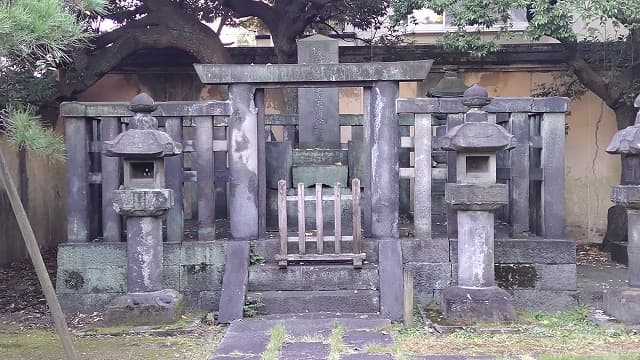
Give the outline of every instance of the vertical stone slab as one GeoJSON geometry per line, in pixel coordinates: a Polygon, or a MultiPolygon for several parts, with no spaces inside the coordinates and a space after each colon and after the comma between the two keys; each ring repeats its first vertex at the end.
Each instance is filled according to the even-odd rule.
{"type": "MultiPolygon", "coordinates": [[[[457,170],[456,151],[448,151],[447,158],[447,183],[457,183],[457,170]]],[[[457,238],[458,225],[457,224],[457,211],[449,206],[447,208],[447,234],[449,239],[457,238]]],[[[461,114],[449,114],[447,117],[447,130],[464,123],[464,114],[460,113],[461,114]]]]}
{"type": "Polygon", "coordinates": [[[414,138],[415,154],[415,163],[414,167],[415,171],[414,186],[414,224],[416,237],[423,240],[431,238],[431,227],[432,223],[431,219],[432,187],[432,127],[432,116],[429,114],[415,114],[415,134],[414,138]]]}
{"type": "Polygon", "coordinates": [[[640,288],[640,211],[635,209],[627,209],[628,225],[628,243],[627,247],[628,259],[628,263],[627,276],[629,287],[636,288],[640,288]]]}
{"type": "Polygon", "coordinates": [[[363,220],[363,228],[364,236],[370,238],[372,235],[372,216],[371,193],[371,150],[372,120],[371,95],[371,88],[366,86],[363,90],[363,130],[362,143],[360,156],[362,157],[362,175],[361,182],[364,189],[362,196],[363,220]]]}
{"type": "Polygon", "coordinates": [[[400,320],[403,316],[403,269],[401,243],[396,239],[382,239],[378,241],[379,255],[379,266],[380,298],[380,312],[383,317],[393,320],[400,320]]]}
{"type": "MultiPolygon", "coordinates": [[[[118,189],[120,184],[120,159],[112,157],[108,157],[103,154],[101,157],[101,163],[102,185],[101,191],[102,195],[102,225],[103,241],[108,242],[121,242],[121,219],[119,214],[114,210],[113,206],[114,190],[118,189]]],[[[120,120],[116,117],[102,117],[100,123],[100,132],[102,141],[114,139],[120,131],[120,120]]]]}
{"type": "MultiPolygon", "coordinates": [[[[227,166],[227,150],[223,151],[214,151],[214,163],[215,183],[215,213],[217,219],[227,219],[227,176],[221,176],[228,173],[227,166]]],[[[213,140],[226,140],[227,136],[227,132],[226,127],[214,126],[213,131],[213,140]]]]}
{"type": "Polygon", "coordinates": [[[541,133],[543,143],[541,154],[541,160],[543,172],[542,191],[543,235],[547,238],[560,238],[564,235],[565,221],[565,167],[564,163],[565,123],[565,113],[545,113],[542,118],[541,133]]]}
{"type": "Polygon", "coordinates": [[[495,286],[494,263],[494,213],[487,211],[470,211],[458,210],[458,265],[458,286],[475,287],[488,287],[495,286]]]}
{"type": "MultiPolygon", "coordinates": [[[[175,156],[165,158],[165,178],[166,186],[173,191],[174,200],[174,204],[169,210],[167,216],[167,242],[182,242],[184,231],[184,207],[183,203],[184,199],[184,165],[183,167],[184,157],[182,153],[175,156]]],[[[183,129],[182,118],[178,117],[171,117],[166,119],[165,126],[165,130],[172,139],[177,142],[182,143],[183,139],[183,129]]]]}
{"type": "Polygon", "coordinates": [[[221,323],[229,323],[237,319],[241,319],[243,315],[244,299],[247,287],[248,279],[249,255],[249,241],[245,240],[239,241],[229,241],[226,246],[225,263],[225,268],[223,276],[221,294],[219,306],[218,321],[221,323]]]}
{"type": "MultiPolygon", "coordinates": [[[[317,147],[328,148],[340,148],[340,128],[338,120],[339,112],[338,106],[339,100],[339,88],[300,88],[298,92],[299,138],[301,148],[313,148],[317,147]]],[[[314,35],[298,41],[298,64],[306,64],[339,63],[338,41],[322,35],[314,35]]]]}
{"type": "Polygon", "coordinates": [[[529,154],[530,128],[528,113],[512,113],[510,117],[510,121],[511,133],[517,138],[517,144],[514,148],[510,150],[510,167],[511,171],[510,190],[510,202],[511,238],[527,238],[529,233],[529,216],[530,158],[529,154]]]}
{"type": "Polygon", "coordinates": [[[229,141],[230,199],[230,231],[233,239],[257,239],[259,231],[258,209],[259,205],[258,194],[258,181],[257,110],[254,103],[254,89],[251,85],[239,84],[231,84],[229,88],[229,97],[231,102],[232,112],[229,122],[229,141]]]}
{"type": "Polygon", "coordinates": [[[67,158],[66,160],[67,178],[67,242],[88,242],[90,239],[89,224],[89,190],[88,175],[89,169],[88,146],[88,136],[86,119],[81,117],[70,117],[64,119],[65,127],[65,142],[67,158]]]}
{"type": "MultiPolygon", "coordinates": [[[[399,178],[399,184],[400,207],[399,209],[401,215],[409,214],[411,211],[411,179],[405,178],[399,178]]],[[[411,164],[410,165],[411,148],[399,148],[399,166],[402,168],[410,168],[411,164]]],[[[400,126],[399,130],[401,137],[406,137],[410,136],[410,126],[400,126]]]]}
{"type": "Polygon", "coordinates": [[[158,291],[163,288],[162,273],[163,275],[162,263],[163,251],[162,240],[162,219],[157,217],[128,217],[127,220],[127,293],[134,293],[158,291]]]}
{"type": "Polygon", "coordinates": [[[194,117],[196,125],[195,140],[194,144],[196,156],[195,161],[195,166],[197,174],[198,208],[198,240],[203,241],[215,240],[215,207],[214,166],[213,139],[213,120],[210,116],[194,117]]]}
{"type": "Polygon", "coordinates": [[[371,131],[371,187],[372,237],[378,239],[398,238],[399,234],[398,226],[399,208],[399,163],[398,158],[400,142],[398,117],[395,104],[398,94],[398,83],[390,81],[379,81],[374,83],[371,92],[371,131]]]}
{"type": "Polygon", "coordinates": [[[257,109],[257,125],[258,169],[258,233],[260,238],[264,238],[266,234],[266,157],[266,138],[267,134],[265,130],[265,123],[264,119],[265,115],[265,96],[264,89],[256,89],[255,94],[255,102],[257,109]]]}

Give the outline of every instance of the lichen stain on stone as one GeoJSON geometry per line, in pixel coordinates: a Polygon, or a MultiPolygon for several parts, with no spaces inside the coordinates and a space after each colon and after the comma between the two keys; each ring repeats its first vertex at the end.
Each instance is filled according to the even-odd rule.
{"type": "Polygon", "coordinates": [[[539,278],[537,271],[534,265],[524,264],[495,264],[495,277],[499,287],[504,289],[525,288],[535,288],[536,283],[539,278]]]}
{"type": "Polygon", "coordinates": [[[208,271],[210,265],[206,263],[202,262],[203,263],[197,264],[185,265],[185,268],[188,274],[194,275],[199,273],[203,273],[208,271]]]}
{"type": "Polygon", "coordinates": [[[65,271],[64,274],[64,279],[63,281],[66,288],[74,290],[79,290],[83,287],[84,283],[84,278],[79,271],[65,271]]]}

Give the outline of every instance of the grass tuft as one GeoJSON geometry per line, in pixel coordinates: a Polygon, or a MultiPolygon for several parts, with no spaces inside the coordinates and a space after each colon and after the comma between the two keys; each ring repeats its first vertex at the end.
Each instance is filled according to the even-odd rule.
{"type": "Polygon", "coordinates": [[[344,346],[343,341],[343,337],[345,332],[345,328],[343,324],[339,322],[335,322],[333,326],[332,332],[330,338],[330,352],[328,360],[340,360],[340,354],[343,350],[344,346]]]}
{"type": "Polygon", "coordinates": [[[286,337],[286,332],[285,328],[283,324],[279,324],[270,329],[270,338],[266,348],[261,357],[262,360],[278,360],[279,351],[286,337]]]}

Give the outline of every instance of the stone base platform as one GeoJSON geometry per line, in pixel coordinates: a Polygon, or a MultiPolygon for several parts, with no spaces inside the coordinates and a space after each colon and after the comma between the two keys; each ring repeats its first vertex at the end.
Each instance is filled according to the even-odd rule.
{"type": "Polygon", "coordinates": [[[472,288],[457,286],[442,290],[441,310],[448,321],[483,322],[507,322],[516,320],[517,316],[511,295],[506,291],[497,287],[479,288],[472,288]]]}
{"type": "Polygon", "coordinates": [[[142,293],[132,293],[117,297],[107,306],[104,319],[106,325],[157,325],[170,324],[179,320],[184,313],[185,309],[185,303],[184,296],[172,289],[164,289],[159,291],[142,293]]]}
{"type": "Polygon", "coordinates": [[[640,325],[640,288],[621,287],[617,288],[610,288],[604,295],[604,309],[606,313],[614,317],[620,321],[627,324],[640,325]]]}

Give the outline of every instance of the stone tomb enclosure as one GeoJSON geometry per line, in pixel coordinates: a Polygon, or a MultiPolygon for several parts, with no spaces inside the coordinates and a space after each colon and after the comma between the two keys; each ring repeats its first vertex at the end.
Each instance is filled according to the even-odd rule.
{"type": "MultiPolygon", "coordinates": [[[[166,133],[184,149],[181,154],[165,159],[166,187],[174,193],[174,205],[167,211],[162,232],[162,286],[183,293],[188,306],[220,311],[221,321],[240,319],[245,301],[262,313],[322,311],[376,313],[394,320],[402,318],[403,271],[413,272],[415,300],[419,303],[439,301],[442,291],[459,283],[458,224],[454,207],[445,207],[445,184],[456,185],[456,152],[440,148],[444,133],[462,124],[470,108],[459,98],[398,99],[398,82],[424,80],[432,61],[358,64],[340,64],[333,57],[333,45],[316,36],[300,43],[301,48],[308,46],[312,55],[301,53],[300,65],[195,65],[203,83],[229,85],[229,101],[161,102],[151,114],[166,133]],[[315,197],[315,183],[322,184],[323,195],[340,179],[342,194],[348,199],[352,178],[361,180],[362,253],[367,256],[361,270],[341,262],[297,263],[280,270],[275,260],[283,245],[277,239],[278,214],[273,204],[278,179],[287,181],[289,196],[295,195],[295,181],[304,181],[305,197],[315,197]],[[298,114],[272,115],[264,114],[264,87],[295,87],[302,91],[298,114]],[[336,86],[363,87],[364,114],[339,115],[331,93],[336,86]],[[351,127],[352,141],[342,144],[335,134],[336,125],[351,127]],[[272,127],[283,127],[290,136],[276,142],[271,133],[272,127]],[[228,236],[218,237],[220,221],[229,222],[228,236]],[[413,164],[402,157],[412,153],[416,160],[413,164]]],[[[506,205],[495,211],[495,283],[509,293],[515,304],[552,311],[576,305],[575,242],[564,238],[564,157],[564,114],[568,109],[568,98],[495,98],[482,107],[489,121],[513,137],[513,150],[498,150],[495,156],[495,182],[506,189],[506,205]]],[[[87,311],[102,308],[116,297],[127,293],[127,254],[123,219],[112,208],[115,192],[120,186],[120,163],[104,155],[104,142],[115,138],[133,117],[125,103],[71,103],[61,105],[67,140],[67,186],[75,191],[67,192],[68,241],[59,246],[57,290],[66,311],[87,311]]],[[[302,235],[303,242],[286,241],[287,253],[299,253],[303,243],[307,255],[319,252],[314,233],[302,235]]],[[[333,201],[322,197],[326,235],[330,236],[335,224],[333,201]]],[[[343,200],[339,212],[347,235],[350,230],[351,200],[343,200]]],[[[297,236],[298,212],[294,201],[288,210],[290,235],[297,236]]],[[[306,203],[305,220],[311,230],[317,226],[314,200],[306,203]]],[[[324,255],[337,252],[335,242],[324,241],[324,255]]],[[[351,252],[353,245],[348,239],[340,242],[341,252],[351,252]]]]}

